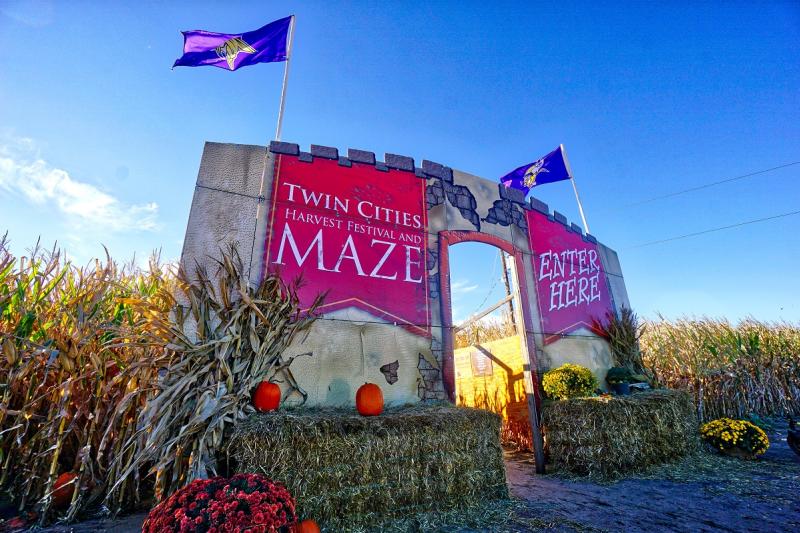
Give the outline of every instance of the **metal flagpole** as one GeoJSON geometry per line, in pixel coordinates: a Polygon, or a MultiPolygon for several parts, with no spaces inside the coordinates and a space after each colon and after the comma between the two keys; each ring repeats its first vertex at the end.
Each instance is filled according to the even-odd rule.
{"type": "Polygon", "coordinates": [[[588,226],[584,212],[575,181],[567,158],[565,149],[562,143],[560,146],[561,151],[567,170],[569,174],[570,178],[578,206],[584,229],[586,233],[590,233],[589,226],[588,226]]]}
{"type": "Polygon", "coordinates": [[[578,192],[575,182],[574,177],[571,177],[570,180],[572,184],[576,198],[579,209],[580,216],[581,216],[584,228],[586,233],[590,233],[590,232],[584,213],[581,201],[578,192]]]}
{"type": "Polygon", "coordinates": [[[279,110],[275,140],[280,140],[283,116],[284,112],[286,91],[287,86],[293,39],[296,16],[292,14],[289,31],[287,49],[287,58],[285,63],[285,67],[281,93],[279,110]]]}
{"type": "MultiPolygon", "coordinates": [[[[292,15],[290,23],[289,33],[287,39],[287,50],[283,80],[281,92],[279,111],[275,138],[276,142],[280,140],[283,116],[284,112],[286,91],[293,38],[296,15],[292,15]]],[[[258,203],[256,213],[256,224],[254,231],[251,253],[251,259],[248,271],[248,279],[251,279],[253,258],[256,244],[256,234],[258,231],[259,223],[262,219],[262,211],[264,208],[264,188],[268,162],[270,161],[269,142],[267,142],[259,189],[258,203]]]]}

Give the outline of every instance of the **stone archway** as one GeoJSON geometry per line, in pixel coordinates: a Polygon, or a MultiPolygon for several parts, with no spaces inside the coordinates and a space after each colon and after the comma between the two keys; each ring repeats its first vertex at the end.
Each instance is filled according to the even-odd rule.
{"type": "MultiPolygon", "coordinates": [[[[441,289],[441,302],[443,357],[442,377],[445,389],[451,401],[455,402],[454,342],[452,312],[452,301],[449,278],[450,274],[449,255],[449,246],[464,242],[476,242],[488,244],[498,248],[513,257],[516,272],[524,272],[523,251],[516,247],[512,243],[493,235],[477,231],[461,230],[447,230],[439,232],[439,250],[441,289]]],[[[526,374],[530,374],[530,380],[526,380],[526,389],[529,395],[532,394],[537,412],[540,404],[540,394],[538,384],[535,343],[531,333],[533,328],[528,305],[516,305],[522,316],[522,325],[523,331],[519,331],[522,342],[522,350],[527,362],[526,374]]],[[[520,302],[528,302],[527,285],[516,278],[515,285],[518,289],[520,302]]]]}
{"type": "Polygon", "coordinates": [[[288,283],[302,273],[305,284],[296,291],[301,302],[311,302],[323,293],[328,295],[315,333],[286,349],[294,353],[313,352],[313,356],[298,360],[296,371],[315,392],[309,396],[309,405],[353,404],[355,388],[365,382],[382,383],[388,404],[455,398],[456,389],[448,246],[470,241],[493,245],[511,256],[517,275],[516,324],[525,328],[520,342],[526,396],[539,468],[543,468],[542,444],[538,426],[539,392],[537,370],[582,357],[602,379],[610,357],[606,342],[592,331],[593,318],[615,311],[628,301],[618,255],[541,201],[498,183],[424,159],[418,168],[413,158],[389,153],[379,162],[373,152],[349,148],[345,157],[334,147],[313,145],[304,153],[297,144],[274,141],[268,147],[207,143],[203,154],[181,259],[182,265],[214,267],[216,258],[208,254],[225,243],[240,247],[250,282],[258,283],[267,272],[276,273],[288,283]]]}

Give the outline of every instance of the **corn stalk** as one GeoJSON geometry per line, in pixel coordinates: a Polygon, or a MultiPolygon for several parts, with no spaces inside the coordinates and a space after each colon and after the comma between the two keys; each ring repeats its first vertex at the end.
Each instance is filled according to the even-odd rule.
{"type": "Polygon", "coordinates": [[[159,495],[170,492],[186,481],[217,471],[224,437],[233,422],[249,413],[249,387],[263,378],[279,374],[288,394],[302,394],[282,354],[294,336],[308,327],[312,315],[300,313],[294,286],[287,287],[274,277],[267,277],[257,288],[246,285],[239,258],[232,250],[225,253],[213,278],[200,271],[192,283],[184,273],[162,268],[155,256],[146,270],[119,266],[110,258],[81,267],[68,263],[57,250],[43,251],[37,246],[26,256],[15,258],[4,236],[0,241],[0,484],[22,511],[35,508],[42,524],[55,518],[71,521],[83,511],[104,503],[113,511],[132,508],[156,489],[159,495]],[[55,508],[52,499],[55,478],[66,472],[77,474],[67,508],[55,508]]]}
{"type": "MultiPolygon", "coordinates": [[[[101,500],[111,459],[100,447],[104,431],[119,435],[121,428],[109,429],[110,414],[125,397],[128,376],[140,355],[123,347],[108,345],[116,329],[124,322],[137,322],[136,311],[121,302],[127,297],[149,298],[170,283],[154,258],[148,271],[119,268],[111,258],[83,267],[77,267],[64,260],[57,250],[43,251],[37,245],[28,256],[17,258],[10,253],[7,239],[0,240],[0,459],[2,466],[0,483],[21,509],[36,507],[42,524],[50,518],[53,483],[60,473],[71,472],[79,474],[71,485],[72,495],[69,508],[57,510],[68,518],[74,518],[78,510],[101,500]]],[[[137,412],[145,403],[129,404],[130,413],[137,412]]],[[[113,437],[108,444],[118,445],[113,437]]]]}
{"type": "Polygon", "coordinates": [[[155,478],[155,493],[157,500],[165,497],[192,480],[219,474],[224,467],[226,441],[235,423],[253,412],[250,400],[252,389],[263,379],[274,378],[284,384],[284,395],[305,394],[295,380],[283,355],[294,338],[309,327],[321,297],[306,311],[301,311],[295,285],[287,286],[274,276],[268,276],[255,287],[248,284],[239,255],[233,249],[218,262],[218,272],[211,276],[200,268],[192,282],[183,270],[178,272],[178,302],[170,317],[150,309],[151,303],[148,299],[128,301],[145,323],[134,325],[133,330],[145,334],[134,342],[143,349],[157,352],[165,363],[152,391],[146,392],[147,401],[135,423],[136,430],[128,436],[112,466],[113,480],[107,495],[108,506],[114,507],[115,499],[133,473],[145,469],[155,478]]]}

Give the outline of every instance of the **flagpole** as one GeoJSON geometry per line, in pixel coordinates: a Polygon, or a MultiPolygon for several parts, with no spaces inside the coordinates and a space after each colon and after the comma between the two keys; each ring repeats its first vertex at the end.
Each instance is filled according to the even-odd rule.
{"type": "Polygon", "coordinates": [[[565,163],[572,185],[578,206],[584,229],[586,233],[590,233],[589,227],[587,223],[582,204],[573,174],[567,158],[565,149],[563,144],[560,144],[561,153],[565,163]]]}
{"type": "Polygon", "coordinates": [[[571,177],[570,180],[572,183],[573,188],[579,209],[579,211],[583,224],[586,233],[590,233],[589,227],[586,221],[586,219],[582,205],[575,182],[574,177],[571,177]]]}
{"type": "MultiPolygon", "coordinates": [[[[274,140],[279,141],[281,136],[281,130],[285,104],[285,100],[289,69],[295,22],[295,15],[292,15],[287,40],[286,58],[281,93],[276,133],[274,140]]],[[[260,182],[257,208],[256,213],[256,228],[254,231],[251,253],[251,259],[248,271],[248,279],[251,279],[252,269],[252,259],[256,244],[256,235],[259,222],[262,220],[262,209],[264,209],[264,193],[267,165],[270,159],[269,141],[265,149],[264,163],[260,182]]],[[[259,275],[263,275],[262,271],[259,275]]]]}
{"type": "Polygon", "coordinates": [[[292,15],[290,24],[287,48],[287,57],[285,63],[285,67],[282,86],[279,109],[275,140],[281,140],[281,135],[282,123],[284,112],[286,92],[288,81],[289,68],[290,64],[292,47],[294,30],[296,17],[292,15]]]}

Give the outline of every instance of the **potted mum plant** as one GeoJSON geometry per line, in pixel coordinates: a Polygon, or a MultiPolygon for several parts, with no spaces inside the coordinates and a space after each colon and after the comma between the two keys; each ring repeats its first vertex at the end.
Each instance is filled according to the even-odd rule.
{"type": "Polygon", "coordinates": [[[615,395],[626,395],[630,394],[630,383],[634,380],[631,371],[625,367],[613,367],[608,370],[606,377],[607,384],[608,383],[615,395]]]}
{"type": "Polygon", "coordinates": [[[295,500],[284,486],[258,474],[237,474],[229,478],[217,477],[192,481],[153,508],[142,526],[142,533],[163,533],[193,531],[285,531],[297,523],[296,506],[295,500]]]}
{"type": "Polygon", "coordinates": [[[542,381],[542,387],[546,395],[549,399],[560,400],[566,400],[572,398],[591,396],[597,387],[597,380],[589,369],[575,364],[566,363],[559,367],[545,372],[542,381]]]}
{"type": "Polygon", "coordinates": [[[766,434],[762,429],[748,421],[725,418],[720,418],[704,424],[700,429],[701,437],[710,447],[719,452],[730,456],[745,459],[753,459],[766,452],[769,447],[769,440],[766,434]]]}

